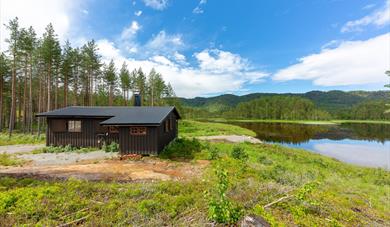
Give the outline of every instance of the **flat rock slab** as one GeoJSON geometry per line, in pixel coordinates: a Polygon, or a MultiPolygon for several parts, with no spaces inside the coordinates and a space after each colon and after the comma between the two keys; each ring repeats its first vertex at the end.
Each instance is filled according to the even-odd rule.
{"type": "Polygon", "coordinates": [[[250,136],[236,135],[220,135],[216,136],[206,136],[196,137],[201,140],[205,140],[215,142],[227,142],[236,143],[247,142],[251,143],[256,144],[262,143],[262,141],[256,138],[250,136]]]}
{"type": "Polygon", "coordinates": [[[0,146],[0,153],[15,154],[25,153],[29,153],[34,150],[45,147],[45,145],[44,144],[40,144],[30,145],[22,144],[24,145],[14,145],[0,146]]]}
{"type": "Polygon", "coordinates": [[[94,152],[78,153],[74,152],[52,153],[27,154],[21,154],[16,157],[22,159],[32,161],[31,165],[35,166],[56,165],[64,165],[73,164],[84,161],[95,160],[100,160],[112,158],[119,156],[117,153],[113,153],[101,151],[92,151],[94,152]]]}

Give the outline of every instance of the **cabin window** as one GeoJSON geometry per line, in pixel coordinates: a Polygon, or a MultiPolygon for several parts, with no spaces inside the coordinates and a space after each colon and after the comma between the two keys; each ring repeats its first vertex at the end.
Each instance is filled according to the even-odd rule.
{"type": "Polygon", "coordinates": [[[79,120],[69,120],[68,123],[68,132],[81,132],[81,121],[79,120]]]}
{"type": "Polygon", "coordinates": [[[112,133],[119,133],[119,128],[114,126],[110,126],[109,128],[109,132],[112,133]]]}
{"type": "Polygon", "coordinates": [[[130,135],[145,135],[147,134],[146,127],[130,127],[130,135]]]}

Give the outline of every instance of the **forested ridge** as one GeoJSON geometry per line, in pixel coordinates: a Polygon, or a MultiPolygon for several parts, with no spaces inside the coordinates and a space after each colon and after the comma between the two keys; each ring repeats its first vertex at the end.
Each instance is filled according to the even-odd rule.
{"type": "Polygon", "coordinates": [[[190,99],[180,98],[187,115],[194,118],[214,117],[237,118],[268,119],[295,120],[316,120],[339,119],[376,120],[390,120],[390,114],[386,113],[386,104],[390,102],[390,91],[352,91],[348,92],[342,91],[313,91],[299,94],[293,93],[280,94],[272,93],[256,93],[240,96],[229,94],[206,98],[200,97],[190,99]]]}
{"type": "Polygon", "coordinates": [[[130,70],[125,62],[120,66],[115,65],[113,60],[107,64],[103,63],[96,44],[94,40],[89,41],[80,47],[73,47],[69,41],[62,46],[52,24],[48,24],[42,37],[38,37],[33,27],[25,28],[19,26],[18,17],[4,24],[11,34],[5,40],[9,47],[0,53],[0,133],[3,129],[8,128],[10,135],[14,129],[27,133],[40,132],[44,127],[45,122],[35,118],[35,113],[42,112],[73,105],[93,106],[118,105],[132,105],[132,91],[137,90],[141,95],[143,105],[165,105],[174,102],[174,98],[166,99],[175,96],[172,86],[164,81],[161,75],[153,69],[147,73],[141,68],[130,70]]]}

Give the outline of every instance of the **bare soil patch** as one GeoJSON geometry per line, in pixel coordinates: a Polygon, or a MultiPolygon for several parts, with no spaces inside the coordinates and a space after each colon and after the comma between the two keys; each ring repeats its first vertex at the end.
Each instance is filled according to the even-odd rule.
{"type": "Polygon", "coordinates": [[[196,137],[201,140],[205,140],[213,142],[225,142],[236,143],[247,142],[255,144],[261,143],[263,142],[258,139],[250,136],[238,135],[219,135],[215,136],[204,136],[196,137]]]}
{"type": "Polygon", "coordinates": [[[187,162],[176,162],[161,160],[157,158],[150,157],[146,157],[139,161],[117,160],[85,161],[76,164],[60,165],[45,165],[37,166],[31,165],[19,167],[1,168],[0,171],[0,176],[27,177],[31,177],[41,179],[66,179],[71,177],[79,179],[92,180],[114,181],[125,182],[151,180],[184,180],[199,176],[200,176],[204,168],[208,165],[208,161],[198,161],[193,163],[187,162]]]}

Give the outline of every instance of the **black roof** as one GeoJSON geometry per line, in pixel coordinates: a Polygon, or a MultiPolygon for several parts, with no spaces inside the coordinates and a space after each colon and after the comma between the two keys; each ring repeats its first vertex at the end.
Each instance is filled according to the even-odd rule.
{"type": "Polygon", "coordinates": [[[133,107],[96,107],[74,106],[70,107],[62,108],[47,112],[37,114],[38,117],[54,117],[89,118],[87,117],[94,118],[110,118],[100,123],[100,124],[105,125],[127,125],[131,124],[142,125],[157,125],[161,124],[164,119],[170,112],[174,111],[180,120],[180,116],[174,106],[160,107],[151,107],[147,106],[133,107]]]}

